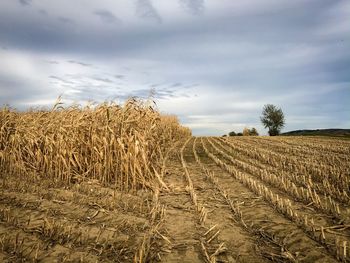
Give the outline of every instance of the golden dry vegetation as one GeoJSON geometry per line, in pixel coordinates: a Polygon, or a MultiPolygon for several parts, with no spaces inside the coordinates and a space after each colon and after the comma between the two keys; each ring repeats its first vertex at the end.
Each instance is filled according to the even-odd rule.
{"type": "Polygon", "coordinates": [[[51,111],[35,110],[24,112],[17,112],[6,108],[2,109],[0,117],[1,132],[0,136],[2,172],[9,174],[22,175],[26,178],[41,178],[50,179],[55,182],[59,181],[68,184],[88,178],[97,180],[102,183],[113,184],[115,188],[122,190],[130,190],[147,187],[152,189],[160,172],[162,161],[165,153],[172,143],[179,139],[190,135],[189,129],[180,126],[175,116],[162,115],[152,108],[149,102],[143,102],[131,99],[122,106],[113,103],[109,104],[105,103],[94,107],[90,106],[83,108],[77,105],[64,108],[58,102],[51,111]]]}
{"type": "Polygon", "coordinates": [[[50,111],[36,110],[20,112],[7,108],[2,109],[0,115],[0,180],[0,262],[7,262],[338,262],[350,262],[350,141],[317,137],[192,137],[190,130],[181,126],[175,116],[163,116],[148,103],[130,99],[125,105],[108,104],[86,107],[73,106],[65,108],[58,104],[50,111]]]}

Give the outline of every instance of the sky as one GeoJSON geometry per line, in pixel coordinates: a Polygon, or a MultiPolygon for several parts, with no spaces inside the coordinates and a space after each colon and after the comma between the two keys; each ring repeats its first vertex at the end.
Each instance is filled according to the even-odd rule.
{"type": "Polygon", "coordinates": [[[195,135],[222,135],[232,131],[240,132],[245,127],[256,127],[260,134],[267,133],[259,121],[264,104],[273,104],[283,109],[286,123],[283,131],[302,129],[335,128],[350,128],[350,0],[241,0],[74,0],[0,0],[0,107],[6,104],[21,110],[33,107],[51,107],[61,94],[64,104],[109,101],[124,102],[130,95],[146,99],[152,94],[159,110],[164,113],[177,115],[183,125],[190,127],[195,135]]]}

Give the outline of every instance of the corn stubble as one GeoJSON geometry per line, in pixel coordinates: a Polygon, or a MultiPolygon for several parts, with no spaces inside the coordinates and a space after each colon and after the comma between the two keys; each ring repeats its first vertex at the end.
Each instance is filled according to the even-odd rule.
{"type": "Polygon", "coordinates": [[[75,105],[64,108],[59,100],[51,110],[32,110],[21,112],[5,107],[0,110],[0,168],[2,176],[20,175],[30,180],[48,179],[55,183],[71,184],[78,181],[96,179],[104,184],[112,185],[121,190],[134,190],[142,188],[154,188],[163,182],[160,177],[162,162],[166,151],[175,141],[191,135],[190,129],[181,126],[175,116],[161,115],[149,101],[145,102],[135,99],[129,99],[123,106],[115,103],[103,103],[96,106],[89,106],[83,107],[75,105]]]}

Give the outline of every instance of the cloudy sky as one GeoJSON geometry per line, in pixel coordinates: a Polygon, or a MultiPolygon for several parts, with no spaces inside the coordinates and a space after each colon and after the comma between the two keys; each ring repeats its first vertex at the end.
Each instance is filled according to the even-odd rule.
{"type": "Polygon", "coordinates": [[[274,0],[101,0],[0,0],[0,105],[8,104],[19,109],[52,105],[58,96],[62,95],[65,103],[112,100],[122,102],[130,96],[148,97],[152,89],[160,111],[178,115],[182,123],[190,127],[195,135],[221,135],[233,130],[240,131],[245,127],[256,127],[261,134],[266,134],[259,121],[263,104],[271,103],[281,107],[286,117],[285,131],[308,128],[350,128],[350,0],[296,0],[290,1],[274,0]]]}

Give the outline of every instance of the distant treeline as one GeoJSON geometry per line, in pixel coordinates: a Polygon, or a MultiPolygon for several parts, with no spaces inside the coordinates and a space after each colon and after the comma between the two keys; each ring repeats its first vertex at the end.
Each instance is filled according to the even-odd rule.
{"type": "Polygon", "coordinates": [[[281,134],[281,135],[288,136],[329,136],[346,137],[350,137],[350,129],[318,129],[310,130],[304,129],[306,130],[298,130],[286,132],[281,134]]]}
{"type": "MultiPolygon", "coordinates": [[[[254,127],[250,129],[249,128],[245,128],[244,127],[243,132],[239,132],[237,133],[234,131],[229,132],[228,136],[258,136],[259,134],[257,130],[254,127]]],[[[227,134],[223,135],[224,137],[228,135],[225,135],[227,134]]]]}

